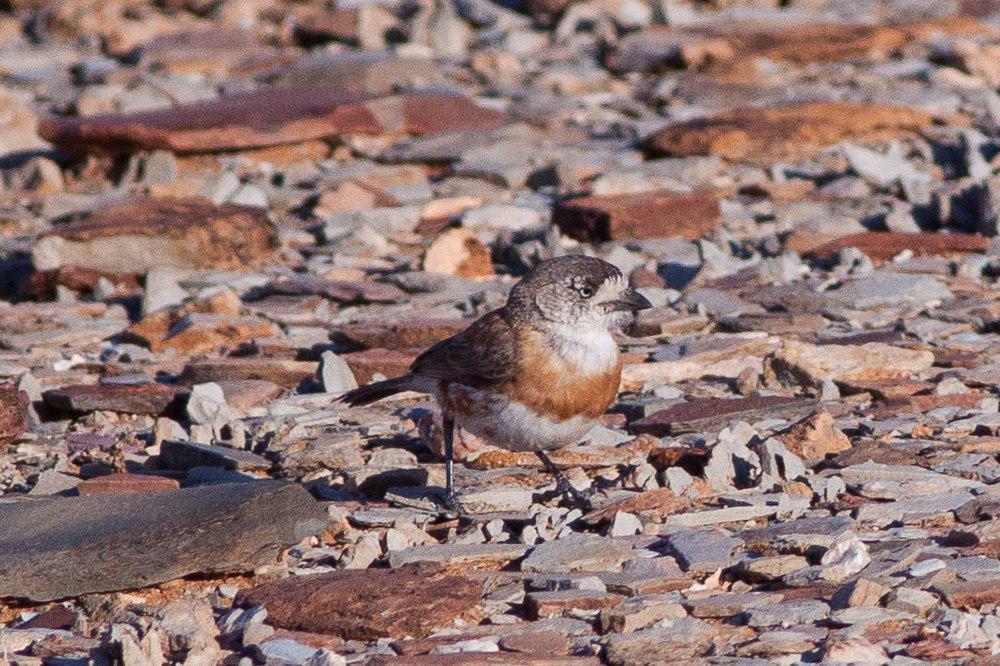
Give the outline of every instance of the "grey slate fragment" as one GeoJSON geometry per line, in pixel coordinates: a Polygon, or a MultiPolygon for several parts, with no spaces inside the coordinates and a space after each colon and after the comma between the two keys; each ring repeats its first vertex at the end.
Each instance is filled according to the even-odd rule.
{"type": "Polygon", "coordinates": [[[734,562],[733,551],[742,543],[739,539],[729,536],[717,529],[683,529],[669,536],[666,541],[666,551],[675,558],[684,571],[696,573],[710,573],[721,567],[729,566],[734,562]]]}
{"type": "Polygon", "coordinates": [[[522,563],[521,570],[528,572],[547,572],[562,573],[620,571],[623,563],[629,556],[632,549],[629,543],[621,540],[582,535],[573,535],[568,537],[547,542],[536,546],[522,563]]]}
{"type": "Polygon", "coordinates": [[[237,471],[265,471],[270,469],[272,463],[265,458],[249,451],[216,445],[209,445],[177,440],[165,440],[161,445],[160,462],[161,466],[168,469],[184,470],[196,467],[221,467],[225,469],[237,471]]]}
{"type": "Polygon", "coordinates": [[[0,597],[45,601],[88,594],[138,588],[197,573],[214,574],[242,572],[274,561],[282,549],[326,529],[326,511],[300,486],[275,480],[130,495],[100,495],[0,504],[0,523],[6,527],[0,534],[0,597]]]}

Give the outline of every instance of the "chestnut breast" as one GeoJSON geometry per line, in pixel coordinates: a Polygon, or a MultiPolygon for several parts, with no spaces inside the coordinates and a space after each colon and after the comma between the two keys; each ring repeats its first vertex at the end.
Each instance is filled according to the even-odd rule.
{"type": "Polygon", "coordinates": [[[614,400],[618,391],[621,373],[621,357],[616,353],[612,362],[603,368],[581,371],[579,365],[561,356],[538,331],[519,331],[520,353],[513,379],[500,388],[503,392],[537,413],[561,421],[580,416],[595,418],[601,415],[614,400]]]}

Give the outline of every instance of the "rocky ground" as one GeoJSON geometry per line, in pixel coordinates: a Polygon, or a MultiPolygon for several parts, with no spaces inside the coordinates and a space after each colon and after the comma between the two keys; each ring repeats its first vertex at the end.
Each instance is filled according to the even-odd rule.
{"type": "Polygon", "coordinates": [[[718,0],[526,0],[524,5],[478,0],[303,1],[251,0],[10,0],[0,4],[0,649],[11,664],[329,664],[778,662],[987,663],[1000,651],[1000,240],[1000,6],[990,0],[718,0]],[[348,388],[402,372],[419,351],[502,303],[511,284],[541,259],[569,252],[593,253],[618,265],[655,305],[630,328],[619,400],[584,442],[552,456],[599,507],[588,515],[565,506],[534,456],[508,453],[465,435],[459,443],[460,520],[444,521],[432,511],[443,481],[440,435],[428,397],[410,393],[361,409],[334,402],[348,388]]]}

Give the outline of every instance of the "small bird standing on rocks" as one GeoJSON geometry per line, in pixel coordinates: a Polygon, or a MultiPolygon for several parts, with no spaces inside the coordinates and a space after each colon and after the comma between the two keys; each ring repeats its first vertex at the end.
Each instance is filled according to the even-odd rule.
{"type": "Polygon", "coordinates": [[[341,400],[351,405],[364,405],[403,391],[412,390],[432,394],[442,409],[448,506],[453,506],[453,442],[455,424],[499,447],[514,451],[533,451],[557,480],[558,490],[586,508],[589,504],[545,453],[574,443],[587,433],[616,397],[621,375],[620,351],[613,335],[632,319],[636,311],[652,307],[648,300],[631,288],[619,269],[600,259],[572,254],[543,262],[512,288],[506,305],[483,316],[463,331],[430,347],[415,360],[406,375],[360,387],[345,394],[341,400]]]}

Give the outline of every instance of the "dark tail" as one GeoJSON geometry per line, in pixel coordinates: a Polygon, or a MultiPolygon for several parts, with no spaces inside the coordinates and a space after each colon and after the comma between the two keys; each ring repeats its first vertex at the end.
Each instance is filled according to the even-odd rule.
{"type": "Polygon", "coordinates": [[[408,375],[372,383],[352,390],[339,397],[338,401],[353,406],[367,405],[381,399],[410,389],[412,378],[408,375]]]}

